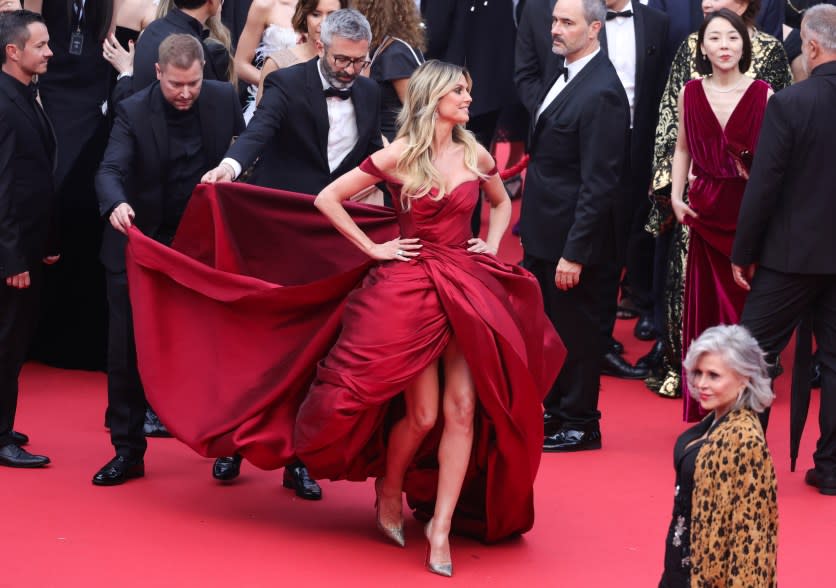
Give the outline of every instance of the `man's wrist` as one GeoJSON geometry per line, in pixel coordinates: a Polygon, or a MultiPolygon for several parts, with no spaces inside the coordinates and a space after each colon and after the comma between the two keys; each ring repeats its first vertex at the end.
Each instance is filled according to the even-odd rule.
{"type": "Polygon", "coordinates": [[[242,170],[241,166],[238,162],[231,158],[222,158],[222,160],[219,165],[227,167],[231,173],[231,180],[235,180],[240,174],[242,170]]]}
{"type": "Polygon", "coordinates": [[[129,71],[124,71],[118,74],[117,78],[117,82],[118,81],[126,77],[132,77],[132,73],[133,74],[132,70],[127,70],[129,71]]]}

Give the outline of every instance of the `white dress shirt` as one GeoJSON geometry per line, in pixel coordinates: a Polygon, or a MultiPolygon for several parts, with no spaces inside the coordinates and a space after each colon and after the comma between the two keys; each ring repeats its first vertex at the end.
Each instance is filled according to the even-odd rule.
{"type": "Polygon", "coordinates": [[[568,75],[566,78],[562,75],[559,76],[548,92],[536,114],[535,122],[574,77],[600,52],[600,47],[592,53],[567,65],[568,75]]]}
{"type": "MultiPolygon", "coordinates": [[[[327,97],[326,102],[329,124],[327,154],[330,172],[333,172],[353,149],[357,143],[359,138],[353,99],[342,99],[338,97],[327,97]]],[[[234,172],[233,179],[237,178],[242,172],[242,165],[237,161],[229,157],[222,159],[221,164],[227,164],[234,172]]],[[[321,70],[321,63],[318,63],[317,71],[322,82],[323,91],[330,87],[321,70]]],[[[311,128],[310,132],[314,133],[315,129],[311,128]]]]}
{"type": "MultiPolygon", "coordinates": [[[[611,20],[606,21],[606,29],[608,54],[611,61],[625,90],[629,103],[632,127],[635,105],[636,73],[636,54],[635,17],[617,17],[611,20]]],[[[629,1],[623,9],[630,9],[629,1]]]]}

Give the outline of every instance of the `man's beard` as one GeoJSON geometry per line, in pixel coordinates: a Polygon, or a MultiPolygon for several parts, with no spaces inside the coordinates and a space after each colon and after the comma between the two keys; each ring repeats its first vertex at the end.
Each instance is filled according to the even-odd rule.
{"type": "Polygon", "coordinates": [[[322,74],[331,87],[338,89],[345,89],[352,86],[357,76],[353,75],[350,81],[344,81],[339,79],[336,72],[332,68],[326,56],[320,60],[322,74]]]}

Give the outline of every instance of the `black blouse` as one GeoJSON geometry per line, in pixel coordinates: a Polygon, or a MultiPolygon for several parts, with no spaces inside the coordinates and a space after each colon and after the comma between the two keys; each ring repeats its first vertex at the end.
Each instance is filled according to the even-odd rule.
{"type": "Polygon", "coordinates": [[[401,40],[395,39],[377,55],[373,52],[374,57],[370,72],[370,78],[378,82],[381,92],[381,132],[391,142],[397,133],[397,117],[401,110],[402,104],[396,92],[392,82],[396,80],[409,78],[415,70],[424,60],[423,54],[417,48],[413,48],[401,40]]]}

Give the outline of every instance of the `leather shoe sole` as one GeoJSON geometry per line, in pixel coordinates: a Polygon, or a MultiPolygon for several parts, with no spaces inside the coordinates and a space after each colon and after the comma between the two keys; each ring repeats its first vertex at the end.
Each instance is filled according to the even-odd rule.
{"type": "Polygon", "coordinates": [[[807,470],[805,477],[805,482],[809,485],[817,488],[821,494],[831,496],[836,496],[836,476],[823,476],[814,468],[807,470]]]}
{"type": "Polygon", "coordinates": [[[121,456],[117,456],[100,469],[94,476],[92,480],[93,484],[99,486],[111,486],[120,485],[131,479],[143,477],[145,472],[144,467],[144,461],[133,461],[127,458],[121,456]]]}
{"type": "Polygon", "coordinates": [[[238,477],[240,473],[240,467],[242,458],[238,455],[217,458],[214,463],[212,473],[214,479],[221,481],[231,481],[238,477]]]}

